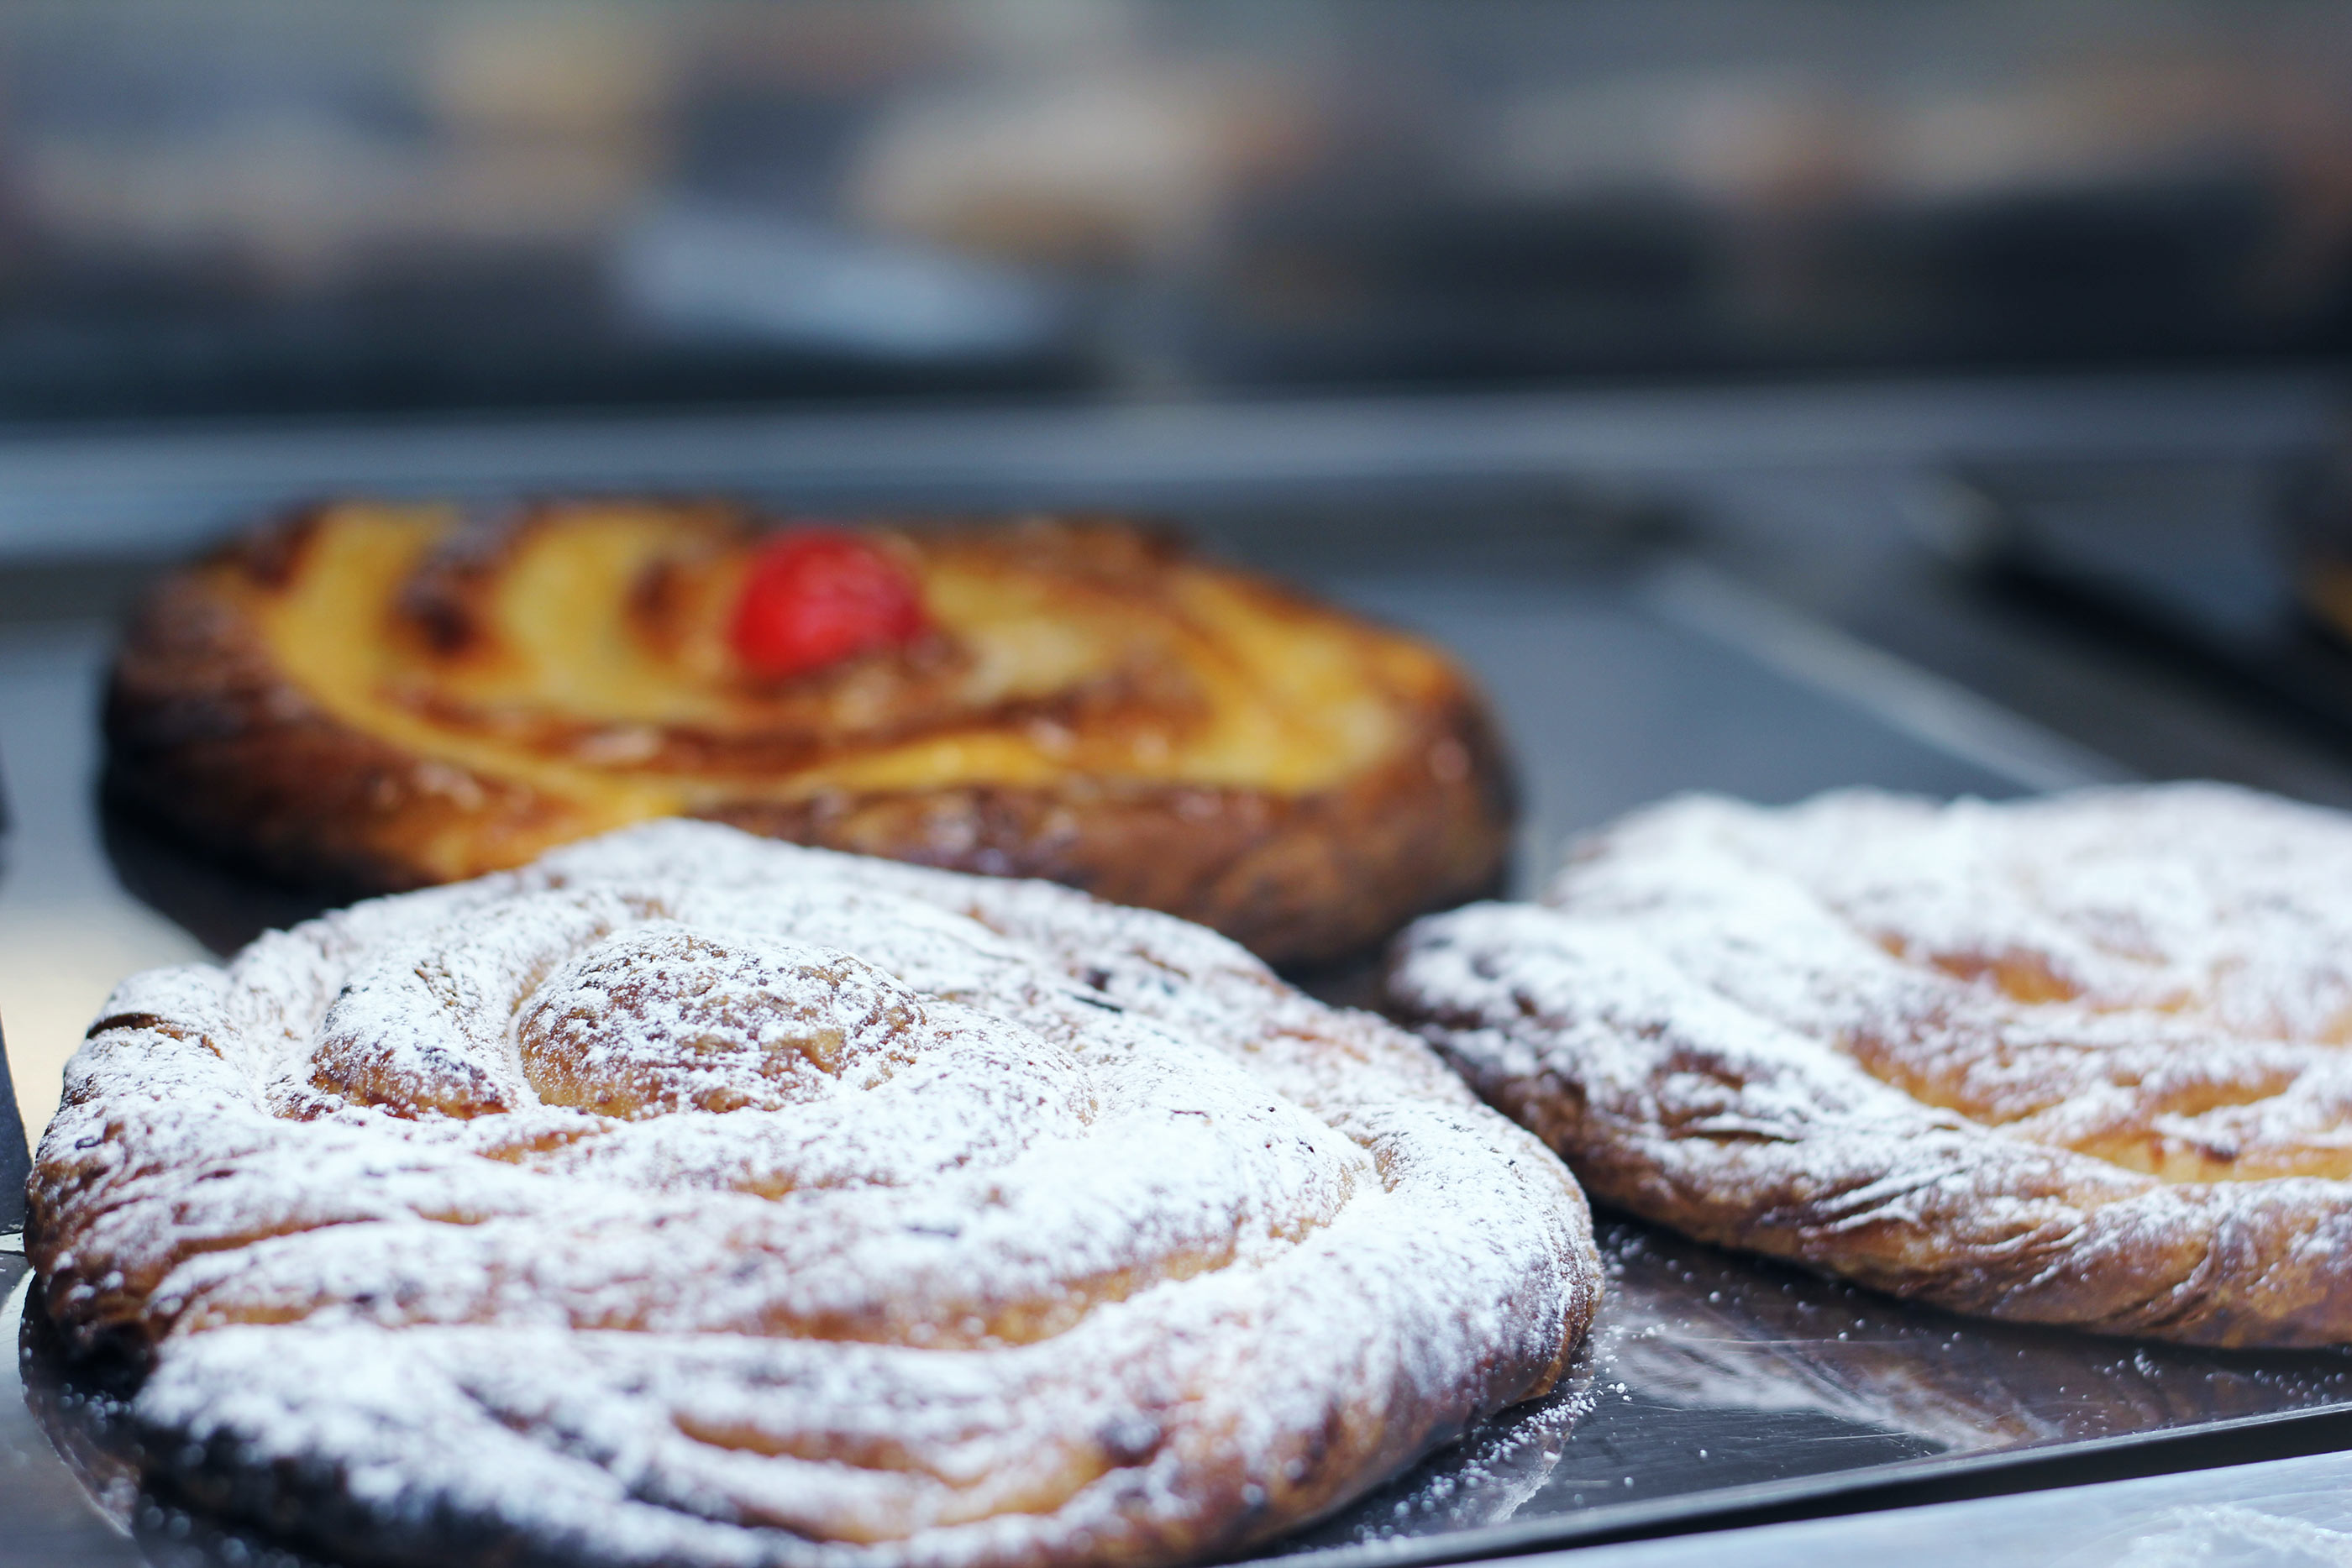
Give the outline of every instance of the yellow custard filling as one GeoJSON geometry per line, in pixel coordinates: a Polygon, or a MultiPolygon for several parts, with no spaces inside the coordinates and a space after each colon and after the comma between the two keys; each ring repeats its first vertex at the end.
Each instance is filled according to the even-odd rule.
{"type": "Polygon", "coordinates": [[[665,645],[631,621],[648,570],[681,548],[675,515],[653,507],[572,507],[558,525],[522,533],[487,578],[481,643],[454,655],[427,648],[399,614],[403,588],[456,523],[446,508],[346,505],[319,521],[286,583],[241,588],[281,671],[338,721],[394,747],[570,802],[574,833],[733,800],[799,800],[824,792],[918,791],[970,785],[1047,786],[1079,778],[1307,794],[1382,762],[1402,742],[1404,706],[1452,680],[1441,659],[1418,643],[1300,603],[1232,572],[1175,560],[1150,593],[1064,577],[949,536],[904,541],[929,616],[958,656],[919,726],[891,728],[898,677],[886,668],[844,668],[783,703],[730,673],[722,637],[729,586],[740,579],[740,549],[698,563],[700,598],[683,634],[665,645]],[[664,734],[791,738],[790,714],[817,704],[835,737],[802,766],[674,768],[659,757],[664,734]],[[1144,697],[1055,714],[1053,702],[1135,674],[1181,702],[1144,697]]]}

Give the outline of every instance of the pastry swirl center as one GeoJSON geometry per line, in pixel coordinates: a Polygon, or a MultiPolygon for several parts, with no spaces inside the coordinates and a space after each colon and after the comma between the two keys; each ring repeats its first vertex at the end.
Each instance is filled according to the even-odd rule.
{"type": "Polygon", "coordinates": [[[606,938],[564,966],[524,1003],[516,1039],[524,1074],[541,1102],[631,1121],[690,1108],[719,1113],[746,1108],[774,1110],[812,1100],[845,1082],[877,1082],[910,1058],[916,1038],[930,1028],[921,999],[853,956],[795,944],[712,936],[665,920],[606,938]]]}

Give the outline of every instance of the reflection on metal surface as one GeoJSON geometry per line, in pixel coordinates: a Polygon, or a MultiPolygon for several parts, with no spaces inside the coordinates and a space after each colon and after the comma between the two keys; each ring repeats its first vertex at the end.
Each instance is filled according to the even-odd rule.
{"type": "Polygon", "coordinates": [[[2326,1453],[2017,1496],[1994,1498],[1587,1550],[1573,1554],[1521,1559],[1530,1568],[1712,1568],[1731,1560],[1747,1568],[1881,1568],[1898,1560],[1908,1568],[1976,1568],[1984,1563],[2034,1564],[2041,1568],[2175,1568],[2225,1562],[2236,1568],[2344,1568],[2352,1563],[2352,1454],[2326,1453]]]}
{"type": "Polygon", "coordinates": [[[1962,1320],[1765,1262],[1751,1262],[1623,1220],[1606,1230],[1614,1289],[1599,1353],[1603,1382],[1612,1375],[1676,1407],[1812,1412],[1937,1453],[1953,1454],[2152,1430],[2185,1424],[2352,1402],[2352,1355],[2331,1353],[2224,1353],[1962,1320]]]}
{"type": "Polygon", "coordinates": [[[1417,1484],[1460,1488],[1479,1501],[1475,1517],[1350,1518],[1297,1543],[1359,1547],[1339,1562],[1391,1564],[1454,1560],[1599,1534],[1624,1524],[1692,1523],[1732,1502],[1887,1479],[1966,1456],[2028,1456],[2106,1438],[2199,1428],[2231,1419],[2352,1407],[2352,1354],[2218,1353],[1974,1322],[1906,1305],[1851,1286],[1716,1250],[1622,1218],[1601,1228],[1610,1289],[1588,1356],[1590,1387],[1536,1485],[1525,1479],[1540,1448],[1523,1453],[1520,1473],[1497,1486],[1471,1455],[1442,1456],[1417,1484]]]}

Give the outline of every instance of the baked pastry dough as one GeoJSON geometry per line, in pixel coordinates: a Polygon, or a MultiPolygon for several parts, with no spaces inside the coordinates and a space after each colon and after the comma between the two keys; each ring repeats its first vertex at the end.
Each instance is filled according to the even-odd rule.
{"type": "Polygon", "coordinates": [[[1836,793],[1783,810],[1691,797],[1635,814],[1581,847],[1539,905],[1482,904],[1420,923],[1399,941],[1391,998],[1496,1104],[1545,1137],[1598,1198],[1705,1240],[1769,1254],[1958,1312],[2219,1345],[2352,1343],[2352,822],[2337,814],[2218,785],[2100,789],[2009,805],[1836,793]]]}
{"type": "Polygon", "coordinates": [[[1329,958],[1379,941],[1412,915],[1475,894],[1493,881],[1506,852],[1510,804],[1485,704],[1449,660],[1428,645],[1189,556],[1163,537],[1113,523],[1049,521],[861,536],[919,591],[925,632],[782,675],[752,666],[730,638],[771,532],[727,507],[604,501],[549,504],[473,523],[448,507],[340,504],[271,528],[166,581],[136,617],[120,653],[107,712],[114,794],[211,846],[284,877],[362,893],[420,886],[522,864],[551,846],[662,814],[700,816],[802,842],[981,873],[1044,877],[1212,925],[1276,963],[1329,958]]]}
{"type": "Polygon", "coordinates": [[[122,1342],[153,1361],[132,1406],[150,1459],[179,1492],[376,1562],[883,1564],[1160,1563],[1239,1551],[1341,1504],[1483,1416],[1549,1390],[1589,1323],[1600,1285],[1588,1215],[1568,1172],[1401,1030],[1310,1000],[1212,932],[1045,884],[976,878],[772,843],[719,826],[670,821],[569,847],[522,871],[363,904],[257,941],[228,966],[156,970],[125,982],[68,1069],[66,1104],[39,1145],[27,1241],[52,1318],[77,1347],[122,1342]]]}

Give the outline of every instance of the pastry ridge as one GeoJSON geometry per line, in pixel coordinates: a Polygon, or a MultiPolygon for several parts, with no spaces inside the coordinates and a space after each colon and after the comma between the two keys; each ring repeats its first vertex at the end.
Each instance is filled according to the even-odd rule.
{"type": "Polygon", "coordinates": [[[160,1479],[195,1500],[377,1562],[953,1564],[1164,1563],[1234,1552],[1331,1511],[1488,1414],[1550,1389],[1590,1322],[1601,1289],[1588,1213],[1568,1172],[1401,1030],[1310,1000],[1214,933],[1043,883],[979,878],[789,846],[717,825],[671,820],[564,848],[523,870],[364,903],[262,938],[229,964],[152,971],[124,983],[91,1030],[36,1161],[28,1243],[49,1315],[75,1347],[128,1346],[152,1364],[131,1407],[160,1479]]]}
{"type": "Polygon", "coordinates": [[[1418,923],[1398,940],[1389,977],[1391,1009],[1439,1047],[1490,1101],[1559,1151],[1596,1198],[1705,1240],[1775,1256],[1959,1312],[2221,1346],[2352,1344],[2352,820],[2225,785],[2105,788],[2016,803],[1937,802],[1854,789],[1779,810],[1691,796],[1636,813],[1582,844],[1538,905],[1476,905],[1418,923]]]}

